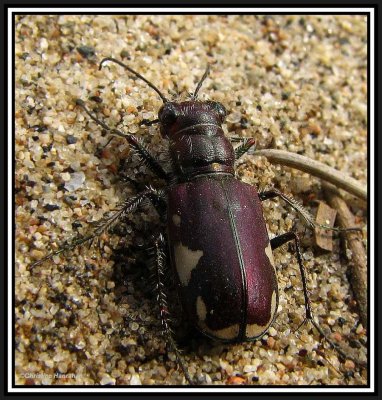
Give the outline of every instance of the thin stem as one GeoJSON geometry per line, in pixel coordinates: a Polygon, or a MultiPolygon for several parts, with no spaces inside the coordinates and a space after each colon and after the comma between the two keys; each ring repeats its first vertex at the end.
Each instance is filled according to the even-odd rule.
{"type": "Polygon", "coordinates": [[[333,184],[339,188],[348,192],[363,200],[367,201],[367,188],[354,179],[335,169],[317,161],[301,155],[281,150],[266,149],[256,151],[252,154],[259,156],[265,156],[270,162],[279,164],[298,169],[305,172],[322,179],[333,184]]]}

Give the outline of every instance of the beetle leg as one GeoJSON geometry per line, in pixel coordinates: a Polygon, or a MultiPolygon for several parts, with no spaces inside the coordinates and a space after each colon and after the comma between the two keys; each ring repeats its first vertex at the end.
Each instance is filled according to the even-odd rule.
{"type": "Polygon", "coordinates": [[[306,315],[304,321],[299,325],[298,329],[307,321],[309,321],[319,333],[329,344],[333,349],[337,351],[339,355],[345,359],[349,359],[358,365],[364,366],[365,364],[352,357],[342,349],[328,337],[319,325],[315,320],[313,315],[309,298],[308,294],[306,273],[304,265],[303,265],[300,247],[300,242],[297,232],[291,231],[276,237],[270,240],[272,250],[277,248],[290,241],[294,240],[296,248],[296,253],[302,281],[304,295],[306,315]]]}
{"type": "Polygon", "coordinates": [[[240,140],[242,143],[242,144],[235,148],[235,160],[237,160],[242,156],[249,151],[250,148],[254,146],[256,142],[254,138],[240,138],[240,140]]]}
{"type": "Polygon", "coordinates": [[[296,232],[291,231],[276,237],[270,240],[272,250],[277,248],[290,241],[294,240],[296,247],[296,253],[302,279],[305,303],[306,315],[306,319],[311,320],[313,319],[310,302],[309,300],[307,288],[306,279],[305,269],[302,261],[299,238],[296,232]]]}
{"type": "Polygon", "coordinates": [[[167,304],[167,296],[165,291],[164,276],[164,270],[166,263],[166,249],[164,237],[161,233],[155,243],[156,263],[156,269],[155,273],[156,277],[156,286],[160,317],[162,328],[162,333],[169,347],[176,357],[177,362],[180,366],[186,379],[190,385],[195,385],[189,374],[183,358],[180,351],[177,346],[171,326],[170,328],[171,320],[169,310],[167,304]]]}
{"type": "MultiPolygon", "coordinates": [[[[159,191],[156,191],[156,195],[149,196],[150,201],[156,210],[162,221],[165,222],[166,218],[167,203],[164,195],[164,191],[163,190],[159,191]]],[[[120,178],[123,183],[131,183],[137,192],[144,190],[147,186],[140,182],[126,175],[124,175],[120,178]]],[[[121,173],[121,167],[118,172],[121,173]]],[[[127,160],[124,160],[124,164],[125,162],[127,160]]]]}
{"type": "Polygon", "coordinates": [[[103,128],[111,133],[111,134],[125,138],[132,147],[136,152],[146,166],[159,177],[167,181],[169,180],[169,177],[157,160],[151,155],[149,151],[146,147],[138,138],[131,134],[127,134],[113,128],[111,128],[105,123],[92,114],[85,105],[85,104],[82,100],[78,99],[75,103],[79,106],[87,113],[90,118],[103,128]]]}
{"type": "Polygon", "coordinates": [[[148,189],[131,198],[128,199],[121,204],[117,210],[110,215],[106,215],[94,224],[95,228],[93,232],[86,236],[78,236],[68,243],[61,245],[58,250],[52,252],[31,265],[30,269],[41,264],[45,261],[50,259],[55,256],[67,251],[72,250],[85,243],[92,245],[95,239],[99,237],[104,233],[108,231],[117,224],[120,219],[127,214],[135,210],[145,199],[149,199],[152,201],[156,201],[163,202],[163,200],[158,192],[151,188],[148,189]]]}
{"type": "Polygon", "coordinates": [[[140,126],[151,126],[156,124],[159,123],[159,119],[156,119],[152,120],[143,120],[140,122],[140,126]]]}
{"type": "Polygon", "coordinates": [[[97,149],[96,154],[97,156],[102,153],[107,146],[111,143],[114,138],[115,140],[115,136],[112,136],[107,142],[106,144],[99,149],[97,149]]]}
{"type": "Polygon", "coordinates": [[[352,228],[345,228],[347,229],[333,227],[321,224],[316,223],[314,219],[310,212],[303,207],[302,204],[297,201],[292,197],[283,193],[276,189],[272,189],[272,190],[260,192],[259,197],[261,201],[267,200],[276,197],[280,197],[295,210],[300,214],[308,226],[312,229],[316,227],[321,228],[325,230],[328,230],[340,232],[355,231],[360,231],[361,229],[356,227],[352,228]]]}

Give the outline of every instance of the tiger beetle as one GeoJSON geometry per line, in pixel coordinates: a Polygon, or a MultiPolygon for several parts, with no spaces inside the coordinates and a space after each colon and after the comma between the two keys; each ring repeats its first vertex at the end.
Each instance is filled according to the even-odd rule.
{"type": "Polygon", "coordinates": [[[101,219],[90,235],[76,238],[33,264],[35,266],[56,255],[86,243],[91,243],[103,233],[108,231],[127,214],[136,210],[142,202],[149,199],[166,223],[166,235],[160,234],[156,239],[154,249],[156,261],[156,287],[163,333],[170,350],[174,352],[177,360],[189,384],[196,384],[190,375],[178,348],[173,334],[164,279],[168,260],[175,276],[177,290],[184,312],[192,326],[208,337],[227,343],[258,340],[268,331],[275,319],[279,301],[279,295],[275,264],[272,251],[290,241],[294,242],[305,300],[305,322],[309,321],[327,341],[345,359],[350,357],[339,346],[329,339],[313,317],[308,295],[306,273],[303,265],[298,234],[294,230],[269,239],[262,209],[262,202],[278,196],[300,214],[309,226],[340,231],[342,230],[317,224],[308,211],[292,198],[275,189],[259,192],[254,187],[239,180],[235,175],[234,162],[256,144],[254,138],[244,139],[238,147],[234,148],[231,142],[224,134],[222,127],[227,113],[225,107],[219,102],[198,100],[198,93],[209,72],[209,65],[189,101],[176,102],[168,100],[156,86],[136,71],[118,60],[108,57],[101,61],[99,69],[107,62],[114,62],[151,87],[164,101],[156,119],[143,124],[148,125],[159,124],[161,136],[168,141],[171,164],[171,171],[167,171],[138,138],[133,135],[111,128],[93,114],[80,99],[75,103],[94,121],[112,135],[124,138],[148,168],[167,183],[165,189],[157,190],[150,186],[135,196],[125,200],[115,212],[101,219]]]}

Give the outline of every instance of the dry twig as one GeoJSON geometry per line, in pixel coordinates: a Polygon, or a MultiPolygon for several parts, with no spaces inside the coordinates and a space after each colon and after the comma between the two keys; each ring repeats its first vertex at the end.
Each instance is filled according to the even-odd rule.
{"type": "MultiPolygon", "coordinates": [[[[346,238],[348,241],[348,246],[352,253],[352,258],[349,264],[350,280],[353,289],[354,295],[357,301],[361,320],[364,327],[367,323],[367,257],[365,249],[361,240],[361,234],[358,232],[346,232],[346,238]]],[[[338,194],[337,190],[332,185],[324,184],[324,191],[329,204],[338,212],[337,216],[339,224],[341,228],[350,228],[355,226],[355,219],[345,202],[338,194]]]]}
{"type": "Polygon", "coordinates": [[[281,164],[290,167],[295,168],[313,175],[333,184],[338,187],[364,200],[367,200],[367,188],[363,186],[357,181],[339,171],[324,164],[304,156],[286,151],[271,149],[265,149],[261,150],[253,151],[253,155],[264,156],[271,162],[281,164]]]}
{"type": "MultiPolygon", "coordinates": [[[[319,202],[316,218],[316,223],[327,226],[334,227],[334,223],[338,212],[327,205],[323,202],[319,202]]],[[[315,229],[315,237],[316,245],[320,248],[327,251],[333,251],[333,243],[332,239],[333,235],[333,231],[323,229],[317,226],[315,229]]]]}

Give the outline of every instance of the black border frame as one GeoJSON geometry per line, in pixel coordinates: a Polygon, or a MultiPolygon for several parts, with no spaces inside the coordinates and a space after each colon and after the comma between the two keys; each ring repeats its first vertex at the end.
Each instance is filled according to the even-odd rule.
{"type": "MultiPolygon", "coordinates": [[[[99,6],[88,1],[84,4],[79,4],[67,3],[61,0],[56,0],[54,7],[49,0],[40,0],[39,4],[31,4],[31,1],[25,0],[14,4],[7,2],[3,6],[4,13],[0,16],[0,24],[2,21],[4,28],[4,60],[7,59],[8,51],[7,47],[8,41],[8,8],[18,8],[22,9],[27,8],[48,7],[52,9],[52,12],[29,12],[26,14],[61,14],[62,12],[55,12],[55,7],[64,8],[70,7],[83,9],[86,8],[95,7],[104,8],[103,14],[111,14],[115,15],[120,13],[107,11],[109,7],[121,7],[125,8],[132,7],[149,8],[172,7],[180,8],[180,12],[156,12],[156,14],[184,14],[181,9],[193,7],[206,8],[216,8],[216,12],[187,12],[187,14],[228,14],[225,12],[219,12],[220,7],[214,7],[217,3],[223,7],[220,1],[212,0],[207,4],[205,2],[195,1],[191,4],[176,4],[176,0],[169,0],[165,7],[163,6],[151,3],[142,4],[135,1],[126,6],[123,1],[117,1],[107,6],[99,6]]],[[[374,39],[375,49],[374,69],[375,73],[375,102],[374,110],[375,112],[375,132],[378,132],[378,112],[377,114],[380,92],[380,81],[378,76],[379,54],[378,49],[380,29],[378,22],[380,22],[381,11],[376,2],[366,1],[361,4],[349,4],[349,1],[337,0],[337,5],[330,1],[312,1],[307,5],[298,0],[291,4],[285,5],[280,2],[272,2],[272,4],[263,5],[259,4],[251,4],[252,2],[243,0],[240,4],[233,6],[240,11],[232,13],[235,14],[251,14],[251,12],[246,12],[246,7],[265,7],[271,10],[261,14],[297,14],[306,15],[323,14],[327,12],[272,12],[272,7],[284,7],[288,8],[297,7],[303,7],[307,9],[317,7],[323,7],[328,8],[328,13],[337,15],[346,14],[356,14],[369,15],[369,13],[362,12],[358,13],[352,12],[329,12],[333,8],[372,8],[374,9],[375,23],[374,39]]],[[[86,393],[80,393],[84,396],[92,396],[98,399],[98,395],[124,395],[133,397],[148,398],[155,397],[150,393],[116,393],[119,388],[129,388],[133,386],[119,386],[115,387],[115,392],[101,393],[104,387],[95,385],[87,386],[77,386],[54,385],[46,387],[46,391],[35,393],[29,392],[28,395],[33,395],[44,396],[49,395],[56,396],[73,396],[73,394],[68,392],[60,393],[50,392],[49,388],[69,388],[73,389],[80,388],[96,388],[100,392],[86,393]]],[[[227,393],[211,393],[173,392],[171,388],[185,388],[182,386],[156,386],[152,388],[163,389],[161,388],[170,389],[167,391],[162,391],[156,395],[186,396],[207,395],[210,397],[239,395],[250,396],[270,397],[275,395],[279,398],[279,394],[273,393],[244,393],[240,391],[240,387],[223,386],[227,389],[227,393]]],[[[378,361],[381,360],[377,332],[380,331],[379,326],[380,322],[377,318],[380,309],[379,302],[375,302],[375,392],[363,394],[368,397],[375,397],[379,392],[378,371],[378,361]]],[[[0,150],[0,156],[4,162],[4,196],[0,196],[7,201],[12,201],[14,197],[14,190],[12,190],[12,194],[7,192],[8,177],[7,172],[7,151],[8,147],[7,138],[7,134],[4,134],[4,145],[0,150]]],[[[5,371],[5,376],[0,374],[0,384],[4,389],[3,396],[23,397],[27,394],[21,393],[9,392],[7,387],[8,383],[8,372],[6,358],[1,357],[0,361],[5,371]]],[[[1,288],[4,295],[4,309],[0,308],[0,317],[5,320],[2,326],[7,327],[6,322],[8,321],[7,298],[8,295],[6,286],[7,278],[7,269],[4,267],[4,280],[0,280],[1,288]]],[[[7,254],[8,243],[7,243],[5,231],[0,230],[0,235],[4,233],[4,242],[2,239],[0,244],[5,244],[4,250],[4,266],[7,265],[8,256],[12,256],[13,266],[14,269],[14,253],[13,244],[15,240],[14,230],[11,238],[7,238],[8,240],[12,240],[12,255],[7,254]]],[[[309,396],[325,396],[330,394],[340,398],[351,396],[363,397],[362,393],[352,393],[340,394],[328,391],[318,393],[309,393],[309,396]]],[[[3,96],[0,100],[4,100],[4,105],[1,103],[1,111],[4,111],[4,133],[8,132],[8,123],[7,118],[9,105],[3,96]]],[[[370,171],[370,151],[374,150],[375,157],[377,147],[379,150],[378,135],[375,135],[375,149],[370,149],[370,136],[368,136],[368,168],[370,171]]],[[[12,339],[7,337],[7,329],[5,329],[4,346],[4,355],[10,356],[7,350],[7,342],[12,339]]],[[[380,275],[376,267],[375,274],[376,277],[375,288],[376,297],[380,299],[377,289],[377,283],[380,279],[380,275]]],[[[41,388],[38,386],[14,386],[14,375],[12,378],[12,388],[41,388]]],[[[268,388],[303,388],[300,386],[267,386],[268,388]]],[[[368,41],[368,76],[370,76],[370,44],[368,41]]],[[[12,44],[15,40],[14,33],[14,16],[19,13],[17,12],[13,14],[12,27],[12,44]]],[[[4,82],[8,82],[6,63],[2,64],[4,70],[4,82]]],[[[7,209],[8,204],[5,204],[4,227],[7,222],[7,209]]],[[[93,14],[93,12],[69,12],[66,14],[93,14]]],[[[15,83],[13,80],[12,85],[12,101],[14,100],[15,88],[15,83]]],[[[14,316],[12,314],[12,320],[13,324],[12,328],[13,338],[15,337],[14,316]]],[[[303,395],[306,393],[296,392],[288,392],[287,395],[303,395]]],[[[370,133],[370,107],[368,110],[368,130],[370,133]]],[[[370,81],[368,81],[368,102],[370,105],[370,81]]],[[[15,125],[13,114],[12,128],[13,134],[12,139],[14,139],[15,125]]],[[[327,386],[324,388],[349,388],[346,386],[327,386]]],[[[7,60],[12,62],[12,68],[14,68],[14,46],[12,52],[12,60],[7,60]]],[[[375,182],[371,182],[369,174],[368,179],[368,185],[372,184],[376,188],[375,182]]],[[[375,213],[378,223],[380,219],[376,206],[375,213]]],[[[352,388],[368,388],[369,386],[352,386],[352,388]]],[[[15,177],[15,166],[13,163],[12,176],[15,177]]],[[[368,38],[370,38],[370,23],[368,23],[368,38]]],[[[14,298],[14,274],[12,278],[13,294],[14,298]]],[[[375,169],[375,177],[378,176],[379,169],[375,169]]],[[[370,370],[368,371],[368,381],[370,386],[370,370]]],[[[374,204],[377,205],[376,198],[377,194],[375,192],[374,204]]],[[[12,145],[12,156],[14,160],[14,148],[12,145]]],[[[368,305],[370,310],[370,293],[368,299],[368,305]]],[[[142,14],[142,12],[131,12],[136,15],[142,14]]],[[[6,93],[7,87],[4,83],[4,92],[6,93]]],[[[379,265],[375,256],[375,266],[379,265]]],[[[370,220],[370,210],[368,210],[368,217],[370,220]]],[[[13,208],[12,218],[14,215],[14,205],[13,208]]],[[[368,232],[368,237],[370,240],[370,232],[368,232]]],[[[370,327],[370,322],[368,322],[368,330],[370,327]]],[[[223,5],[228,8],[231,5],[223,5]]],[[[217,386],[205,386],[213,388],[217,386]]],[[[370,205],[370,195],[368,201],[370,205]]],[[[4,218],[1,214],[0,218],[4,218]]],[[[14,363],[12,366],[14,371],[14,363]]],[[[108,389],[112,388],[107,386],[108,389]]]]}

